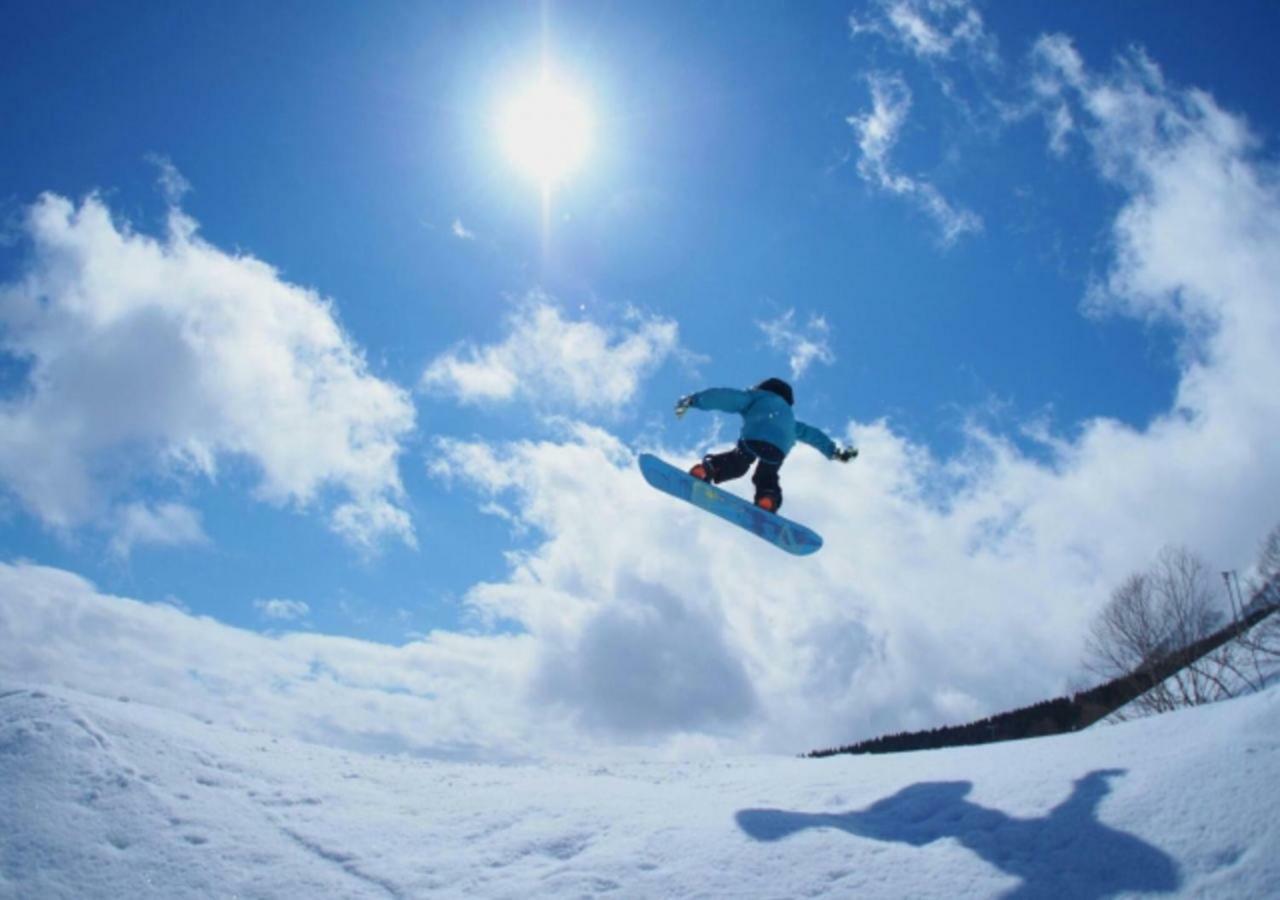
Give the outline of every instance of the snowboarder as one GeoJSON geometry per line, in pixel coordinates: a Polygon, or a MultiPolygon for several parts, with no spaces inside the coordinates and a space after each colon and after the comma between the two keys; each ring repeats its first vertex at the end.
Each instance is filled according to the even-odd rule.
{"type": "Polygon", "coordinates": [[[693,477],[715,484],[742,477],[753,464],[757,464],[752,480],[755,487],[755,504],[765,510],[776,513],[783,503],[778,471],[797,440],[813,446],[828,458],[846,463],[858,456],[858,450],[852,447],[839,447],[821,430],[795,419],[792,409],[794,398],[791,386],[781,379],[769,378],[751,389],[713,388],[682,397],[676,402],[675,415],[680,418],[691,408],[739,413],[744,420],[737,445],[727,452],[707,455],[688,471],[693,477]]]}

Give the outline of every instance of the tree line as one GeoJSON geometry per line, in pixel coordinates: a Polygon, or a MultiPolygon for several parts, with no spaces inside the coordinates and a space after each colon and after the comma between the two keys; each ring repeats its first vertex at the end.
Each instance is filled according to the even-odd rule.
{"type": "Polygon", "coordinates": [[[1116,589],[1092,626],[1086,645],[1086,669],[1109,680],[1095,687],[962,725],[887,735],[841,747],[809,752],[811,759],[841,754],[889,753],[998,742],[1081,730],[1104,718],[1156,713],[1219,700],[1262,687],[1268,677],[1280,670],[1280,616],[1273,616],[1280,608],[1280,524],[1264,539],[1255,572],[1248,582],[1249,602],[1244,604],[1234,595],[1230,573],[1224,573],[1228,599],[1225,609],[1212,587],[1207,564],[1184,548],[1165,548],[1150,569],[1132,575],[1116,589]]]}

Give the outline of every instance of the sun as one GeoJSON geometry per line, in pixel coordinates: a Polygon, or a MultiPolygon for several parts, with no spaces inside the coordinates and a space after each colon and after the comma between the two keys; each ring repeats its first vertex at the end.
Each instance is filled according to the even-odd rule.
{"type": "Polygon", "coordinates": [[[502,109],[498,123],[503,149],[514,166],[541,184],[545,189],[562,181],[582,164],[590,150],[592,135],[591,119],[587,105],[577,93],[544,71],[536,82],[514,96],[502,109]]]}

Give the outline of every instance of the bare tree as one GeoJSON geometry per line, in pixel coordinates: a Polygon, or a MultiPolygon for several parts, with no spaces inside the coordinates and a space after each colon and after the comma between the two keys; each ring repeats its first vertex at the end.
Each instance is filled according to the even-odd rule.
{"type": "MultiPolygon", "coordinates": [[[[1277,524],[1263,540],[1260,549],[1256,574],[1251,583],[1251,593],[1255,593],[1263,589],[1280,577],[1280,524],[1277,524]]],[[[1280,602],[1280,598],[1276,598],[1276,602],[1280,602]]]]}
{"type": "MultiPolygon", "coordinates": [[[[1116,590],[1091,627],[1086,643],[1086,668],[1108,680],[1153,667],[1170,654],[1211,635],[1226,617],[1223,603],[1213,587],[1205,562],[1183,547],[1166,547],[1149,570],[1132,575],[1116,590]]],[[[1194,662],[1160,683],[1131,704],[1141,713],[1154,713],[1211,702],[1233,696],[1247,679],[1241,670],[1238,647],[1227,645],[1194,662]]]]}
{"type": "MultiPolygon", "coordinates": [[[[1280,604],[1280,524],[1276,524],[1262,542],[1255,574],[1249,581],[1248,586],[1251,607],[1255,604],[1280,604]]],[[[1240,638],[1241,644],[1251,655],[1258,679],[1263,680],[1280,665],[1280,614],[1273,614],[1240,638]]]]}

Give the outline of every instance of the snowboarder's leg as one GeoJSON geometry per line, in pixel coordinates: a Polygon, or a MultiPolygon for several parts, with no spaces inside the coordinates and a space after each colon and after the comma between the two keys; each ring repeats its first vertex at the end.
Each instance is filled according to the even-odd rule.
{"type": "Polygon", "coordinates": [[[782,494],[779,478],[779,465],[768,462],[762,458],[757,466],[752,479],[755,489],[755,504],[772,512],[777,512],[782,504],[782,494]]]}
{"type": "Polygon", "coordinates": [[[747,446],[759,457],[759,462],[753,475],[752,480],[755,490],[755,504],[769,511],[777,512],[782,504],[782,494],[779,478],[779,470],[786,456],[778,447],[765,442],[753,441],[747,446]]]}
{"type": "Polygon", "coordinates": [[[705,475],[700,475],[695,471],[690,472],[696,477],[700,477],[713,483],[719,483],[738,478],[745,474],[755,460],[755,455],[749,451],[744,443],[740,442],[734,449],[723,453],[705,456],[701,464],[694,467],[695,470],[700,467],[704,470],[705,475]]]}

